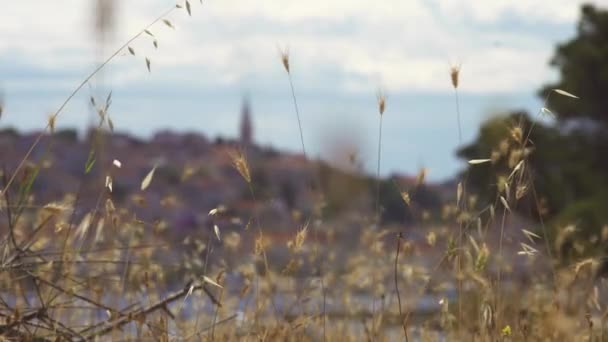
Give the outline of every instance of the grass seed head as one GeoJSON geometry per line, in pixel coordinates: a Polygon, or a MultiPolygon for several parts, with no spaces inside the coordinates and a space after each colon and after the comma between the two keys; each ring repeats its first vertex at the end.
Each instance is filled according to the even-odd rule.
{"type": "Polygon", "coordinates": [[[521,144],[523,141],[523,132],[521,127],[520,126],[516,126],[511,129],[511,136],[516,143],[521,144]]]}
{"type": "Polygon", "coordinates": [[[450,67],[450,76],[452,84],[455,90],[456,88],[457,90],[459,83],[459,74],[461,69],[461,65],[454,65],[450,67]]]}
{"type": "Polygon", "coordinates": [[[301,229],[299,230],[296,236],[295,241],[295,250],[301,250],[302,247],[306,239],[307,234],[308,230],[308,226],[306,225],[301,229]]]}
{"type": "Polygon", "coordinates": [[[289,53],[289,52],[288,48],[284,48],[286,49],[280,51],[281,59],[283,65],[287,73],[290,73],[289,53]]]}
{"type": "Polygon", "coordinates": [[[384,114],[386,103],[386,98],[382,91],[379,91],[377,98],[379,114],[382,115],[384,114]]]}
{"type": "MultiPolygon", "coordinates": [[[[51,133],[51,134],[54,133],[55,129],[56,117],[54,114],[50,114],[48,118],[48,126],[51,133]]],[[[0,115],[1,113],[1,104],[0,106],[0,115]]]]}
{"type": "Polygon", "coordinates": [[[256,256],[262,255],[264,253],[266,246],[267,243],[264,238],[263,235],[260,234],[255,240],[255,244],[254,253],[256,256]]]}
{"type": "Polygon", "coordinates": [[[247,183],[251,183],[251,176],[247,160],[245,156],[241,151],[237,150],[230,153],[230,156],[232,160],[234,168],[238,171],[241,176],[245,179],[247,183]]]}
{"type": "Polygon", "coordinates": [[[409,206],[411,205],[411,199],[409,193],[406,191],[402,191],[401,193],[401,197],[404,202],[409,206]]]}
{"type": "Polygon", "coordinates": [[[417,187],[423,185],[425,181],[427,172],[428,170],[425,168],[421,168],[418,173],[416,177],[416,185],[417,187]]]}

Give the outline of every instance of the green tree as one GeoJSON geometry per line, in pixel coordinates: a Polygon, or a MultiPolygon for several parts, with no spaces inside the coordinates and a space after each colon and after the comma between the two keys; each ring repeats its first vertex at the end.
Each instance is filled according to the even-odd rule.
{"type": "Polygon", "coordinates": [[[567,97],[550,95],[547,106],[557,115],[558,127],[567,132],[566,145],[562,147],[575,152],[569,160],[570,170],[576,168],[577,172],[563,181],[574,184],[572,195],[562,211],[557,216],[555,221],[562,223],[573,223],[583,230],[597,232],[603,224],[608,223],[608,157],[608,97],[605,92],[608,87],[608,10],[597,8],[592,5],[582,5],[576,36],[570,40],[557,46],[550,64],[558,70],[560,78],[556,83],[544,86],[539,93],[545,99],[553,89],[562,89],[577,95],[581,98],[575,101],[567,97]]]}
{"type": "MultiPolygon", "coordinates": [[[[536,123],[532,128],[533,122],[525,112],[513,112],[505,116],[501,116],[490,119],[481,126],[478,138],[471,144],[458,151],[459,157],[466,160],[491,157],[493,162],[479,165],[470,166],[468,172],[468,184],[479,197],[482,203],[490,203],[496,200],[500,188],[520,159],[521,144],[513,138],[514,130],[519,129],[524,132],[529,132],[532,127],[527,146],[530,153],[526,158],[526,171],[519,188],[520,197],[514,209],[533,219],[539,219],[537,200],[546,202],[542,206],[549,218],[555,218],[570,205],[583,198],[595,197],[599,190],[606,187],[603,177],[592,168],[589,151],[580,150],[586,138],[576,133],[564,134],[557,127],[536,123]]],[[[517,195],[518,187],[510,189],[517,195]]]]}
{"type": "Polygon", "coordinates": [[[570,125],[586,136],[584,145],[580,147],[592,152],[591,167],[608,173],[608,158],[604,157],[608,150],[608,97],[605,92],[608,87],[608,11],[597,8],[591,5],[583,5],[576,35],[573,39],[557,46],[555,53],[550,64],[558,70],[560,77],[558,82],[544,86],[540,91],[540,95],[545,98],[550,94],[552,89],[564,89],[581,97],[577,102],[565,97],[550,95],[548,105],[556,115],[562,127],[570,125]]]}
{"type": "Polygon", "coordinates": [[[574,224],[583,236],[597,235],[604,224],[608,223],[608,145],[608,96],[604,93],[608,87],[608,12],[586,4],[582,8],[576,36],[570,40],[557,46],[550,65],[559,71],[559,81],[543,86],[539,94],[546,102],[545,106],[556,114],[556,122],[551,125],[544,125],[522,112],[513,112],[506,116],[490,119],[481,126],[478,138],[474,142],[458,151],[458,155],[465,160],[492,157],[492,163],[468,166],[468,186],[478,192],[486,203],[495,201],[502,180],[512,172],[513,164],[511,153],[522,147],[522,141],[531,153],[525,157],[527,170],[524,185],[528,186],[514,209],[533,219],[538,219],[539,207],[537,200],[543,197],[547,200],[540,208],[547,207],[547,222],[554,227],[562,227],[567,224],[574,224]],[[524,138],[530,131],[529,140],[512,141],[515,129],[520,129],[524,138]],[[561,89],[581,97],[576,99],[558,94],[554,89],[561,89]]]}
{"type": "Polygon", "coordinates": [[[582,15],[578,24],[577,35],[572,39],[558,46],[549,64],[558,70],[560,77],[559,81],[553,84],[549,84],[541,89],[540,94],[543,98],[550,94],[552,89],[562,89],[580,96],[580,101],[572,101],[567,98],[551,95],[550,106],[561,121],[588,118],[601,125],[604,130],[608,122],[608,96],[605,95],[608,88],[608,11],[599,9],[591,5],[583,5],[581,11],[582,15]]]}

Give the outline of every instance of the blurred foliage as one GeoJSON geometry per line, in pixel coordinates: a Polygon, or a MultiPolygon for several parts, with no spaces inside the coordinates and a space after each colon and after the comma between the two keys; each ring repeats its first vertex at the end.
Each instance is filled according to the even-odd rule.
{"type": "Polygon", "coordinates": [[[12,128],[8,127],[10,128],[6,128],[0,129],[0,136],[8,136],[14,138],[18,137],[19,135],[18,131],[16,129],[12,128]]]}
{"type": "MultiPolygon", "coordinates": [[[[382,212],[381,218],[384,223],[394,223],[411,224],[416,222],[419,218],[422,211],[426,210],[435,214],[439,213],[443,204],[437,192],[423,184],[413,187],[408,193],[411,199],[410,205],[406,204],[401,194],[401,189],[397,187],[397,181],[394,176],[380,182],[380,205],[382,212]]],[[[376,190],[376,185],[373,181],[373,185],[370,189],[370,197],[376,190]]]]}
{"type": "MultiPolygon", "coordinates": [[[[383,222],[411,223],[413,220],[413,215],[410,208],[405,203],[402,198],[399,190],[390,178],[386,180],[383,180],[380,184],[380,206],[382,211],[381,216],[383,222]]],[[[374,191],[376,186],[374,181],[374,191]]],[[[370,194],[374,192],[370,192],[370,194]]]]}
{"type": "Polygon", "coordinates": [[[287,207],[290,211],[296,209],[297,190],[295,185],[290,181],[283,181],[280,185],[280,196],[283,201],[287,207]]]}
{"type": "Polygon", "coordinates": [[[324,210],[323,215],[326,217],[333,217],[350,209],[355,209],[366,195],[365,191],[366,189],[365,185],[366,179],[360,175],[343,171],[332,167],[326,163],[321,163],[319,167],[319,179],[320,187],[325,197],[324,210]]]}
{"type": "Polygon", "coordinates": [[[565,43],[558,45],[550,64],[558,70],[560,77],[559,81],[553,84],[549,84],[541,89],[540,95],[545,98],[552,89],[562,89],[581,97],[580,101],[571,101],[567,98],[551,95],[551,108],[557,113],[559,120],[567,120],[587,118],[597,121],[605,126],[608,122],[608,97],[604,94],[608,86],[608,11],[599,9],[591,5],[583,5],[581,12],[582,16],[579,22],[576,37],[565,43]]]}
{"type": "Polygon", "coordinates": [[[174,166],[170,165],[164,165],[157,168],[156,171],[156,178],[161,180],[172,186],[176,186],[180,184],[181,178],[181,170],[174,166]]]}
{"type": "Polygon", "coordinates": [[[529,187],[514,209],[528,218],[538,220],[541,211],[556,230],[571,224],[575,226],[579,234],[588,237],[598,233],[608,220],[608,161],[605,157],[608,151],[608,98],[604,93],[608,86],[608,12],[589,5],[584,5],[576,37],[565,43],[557,46],[550,65],[558,69],[560,77],[558,82],[544,86],[538,95],[549,99],[545,105],[555,115],[556,121],[552,125],[543,124],[525,113],[515,111],[502,116],[492,118],[483,123],[476,140],[458,151],[458,156],[466,160],[482,158],[493,158],[491,163],[469,166],[468,182],[485,202],[495,203],[501,182],[512,173],[513,167],[510,152],[522,147],[513,138],[513,130],[518,126],[525,136],[531,129],[530,138],[526,145],[532,152],[527,158],[525,183],[529,187]],[[557,94],[551,89],[562,89],[581,98],[575,99],[557,94]]]}
{"type": "Polygon", "coordinates": [[[76,129],[63,129],[56,131],[54,135],[56,139],[62,139],[72,143],[76,143],[78,140],[78,133],[76,129]]]}
{"type": "MultiPolygon", "coordinates": [[[[592,150],[585,138],[578,133],[564,134],[556,127],[536,123],[531,132],[529,146],[532,152],[527,160],[528,175],[527,184],[534,184],[538,200],[545,199],[549,217],[555,216],[577,200],[593,196],[605,188],[606,183],[602,173],[592,167],[592,157],[597,152],[592,150]]],[[[511,137],[513,127],[522,127],[524,132],[528,132],[533,122],[525,112],[514,112],[508,115],[493,118],[482,124],[477,140],[461,149],[457,155],[466,160],[493,156],[496,160],[490,163],[469,167],[468,184],[473,186],[483,202],[491,202],[496,199],[501,181],[509,176],[513,169],[512,156],[518,149],[511,137]]],[[[532,189],[528,190],[517,205],[519,211],[532,218],[538,219],[538,213],[532,189]]]]}

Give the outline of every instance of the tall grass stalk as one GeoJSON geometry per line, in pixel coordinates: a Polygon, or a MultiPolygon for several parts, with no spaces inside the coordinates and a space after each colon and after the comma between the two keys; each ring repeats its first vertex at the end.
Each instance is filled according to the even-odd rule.
{"type": "MultiPolygon", "coordinates": [[[[528,144],[530,140],[531,135],[539,119],[546,107],[550,98],[552,92],[549,92],[545,97],[542,107],[538,111],[535,118],[528,129],[524,139],[519,142],[519,149],[524,150],[528,144]]],[[[542,216],[539,216],[540,221],[542,226],[545,243],[546,252],[548,253],[548,256],[552,258],[552,254],[551,249],[548,243],[548,236],[545,229],[544,224],[542,220],[542,216]]],[[[520,118],[520,122],[517,126],[519,129],[523,129],[524,122],[523,121],[523,114],[520,118]]],[[[523,173],[520,173],[519,181],[516,186],[522,185],[523,173]]],[[[499,258],[502,258],[502,243],[500,243],[499,246],[499,258]]],[[[535,202],[537,212],[540,208],[540,205],[535,197],[535,202]]],[[[530,181],[531,186],[535,196],[535,188],[534,183],[530,181]]],[[[555,281],[555,271],[553,265],[551,268],[555,281]]],[[[526,160],[527,157],[525,153],[523,155],[522,162],[526,160]]],[[[504,218],[501,226],[501,230],[503,229],[504,223],[504,218]]],[[[500,282],[500,268],[499,270],[499,284],[500,282]]],[[[501,235],[501,242],[502,242],[502,233],[501,235]]]]}
{"type": "MultiPolygon", "coordinates": [[[[539,118],[545,111],[550,112],[547,108],[552,93],[554,92],[567,97],[578,99],[578,97],[559,89],[553,89],[547,92],[542,106],[537,113],[536,118],[532,123],[530,128],[527,133],[525,139],[522,141],[521,148],[525,149],[530,139],[533,130],[539,118]]],[[[530,184],[536,208],[539,215],[539,220],[543,235],[543,240],[544,238],[546,252],[550,260],[554,260],[549,242],[549,239],[543,216],[540,209],[540,203],[537,194],[533,178],[530,178],[530,184]]],[[[555,287],[557,280],[557,276],[555,266],[551,262],[551,270],[553,278],[553,284],[555,287]]],[[[525,152],[523,157],[526,158],[525,152]]]]}
{"type": "Polygon", "coordinates": [[[503,205],[503,211],[501,221],[499,243],[499,247],[498,258],[499,264],[498,264],[496,292],[495,298],[496,304],[495,302],[496,322],[498,327],[502,326],[501,325],[501,302],[501,285],[503,257],[503,247],[504,231],[508,209],[507,207],[503,205]]]}
{"type": "Polygon", "coordinates": [[[291,92],[296,118],[298,125],[300,137],[301,146],[303,155],[304,155],[305,159],[308,159],[305,145],[302,125],[300,115],[300,113],[292,77],[289,59],[289,52],[287,49],[281,53],[282,62],[287,74],[291,92]]]}
{"type": "MultiPolygon", "coordinates": [[[[461,65],[456,66],[452,66],[450,70],[450,76],[454,92],[455,105],[458,134],[458,147],[462,146],[462,131],[459,94],[458,90],[461,65]]],[[[462,244],[463,236],[463,224],[462,220],[458,220],[459,228],[458,238],[457,267],[458,298],[458,318],[461,323],[462,321],[462,264],[463,242],[462,244]]],[[[461,202],[462,206],[459,205],[459,211],[463,213],[466,209],[466,180],[459,183],[459,190],[461,189],[458,200],[456,201],[461,202]]],[[[461,331],[459,327],[459,336],[461,331]]]]}
{"type": "Polygon", "coordinates": [[[403,233],[399,232],[397,238],[397,246],[394,267],[394,281],[395,289],[398,301],[399,319],[403,329],[405,341],[408,342],[409,340],[407,332],[407,325],[402,310],[402,305],[398,281],[398,263],[402,238],[402,234],[403,233]]]}
{"type": "MultiPolygon", "coordinates": [[[[543,216],[540,209],[540,203],[537,196],[536,187],[533,179],[531,179],[530,182],[532,193],[534,198],[534,202],[537,211],[541,228],[543,234],[543,238],[545,245],[546,252],[551,261],[553,257],[550,245],[549,244],[549,238],[545,224],[543,216]]],[[[536,123],[539,120],[534,120],[522,144],[522,148],[525,148],[529,140],[536,123]]],[[[549,91],[546,96],[543,103],[543,107],[539,110],[537,114],[537,118],[540,116],[548,105],[552,91],[549,91]]],[[[553,285],[555,286],[557,279],[554,263],[551,263],[551,269],[553,280],[553,285]]]]}
{"type": "MultiPolygon", "coordinates": [[[[379,115],[378,136],[378,141],[376,177],[376,191],[375,206],[374,221],[375,229],[379,231],[381,223],[380,202],[380,187],[381,183],[380,178],[381,153],[382,141],[382,130],[383,114],[385,110],[386,104],[386,99],[382,91],[378,91],[377,98],[378,111],[379,115]]],[[[372,332],[373,336],[376,336],[376,327],[375,323],[376,307],[376,298],[375,295],[372,299],[372,332]]],[[[377,279],[374,279],[374,284],[377,284],[377,279]]]]}
{"type": "MultiPolygon", "coordinates": [[[[540,203],[538,199],[535,185],[528,167],[527,167],[525,172],[530,175],[529,184],[532,194],[535,207],[539,215],[539,220],[543,236],[544,246],[548,257],[553,260],[552,252],[549,243],[549,239],[540,208],[540,203]]],[[[552,91],[549,91],[545,97],[542,106],[538,111],[535,118],[525,134],[525,138],[519,142],[519,149],[525,151],[533,131],[540,117],[546,110],[552,91]]],[[[508,208],[504,207],[503,216],[501,224],[501,230],[499,244],[498,257],[502,263],[503,251],[503,239],[506,213],[508,208]]],[[[499,264],[498,272],[497,293],[497,297],[500,296],[502,269],[499,264]]],[[[551,262],[550,267],[552,274],[553,282],[553,286],[555,286],[557,281],[557,277],[554,264],[551,262]]],[[[518,182],[515,186],[516,189],[523,184],[523,171],[520,175],[518,182]]],[[[523,130],[524,120],[523,114],[517,127],[523,130]]],[[[498,306],[501,302],[497,300],[497,320],[501,312],[498,306]]],[[[526,161],[528,156],[523,152],[522,163],[526,161]]],[[[510,183],[505,186],[510,186],[510,183]]]]}
{"type": "Polygon", "coordinates": [[[377,155],[376,182],[376,188],[375,211],[375,224],[379,230],[380,224],[380,188],[381,184],[380,177],[381,159],[382,141],[382,134],[383,114],[385,110],[386,102],[386,98],[380,91],[377,96],[379,117],[378,132],[377,155]]]}
{"type": "MultiPolygon", "coordinates": [[[[204,263],[203,264],[203,274],[206,275],[207,273],[209,263],[209,259],[211,252],[211,242],[213,235],[209,233],[207,240],[204,263]]],[[[197,331],[199,326],[201,311],[197,312],[196,318],[194,326],[195,331],[197,331]]]]}
{"type": "MultiPolygon", "coordinates": [[[[281,61],[288,77],[293,103],[299,130],[302,152],[305,159],[308,160],[304,139],[303,129],[301,122],[300,113],[297,101],[297,98],[291,72],[290,57],[288,49],[283,50],[285,51],[281,51],[281,61]]],[[[320,260],[318,260],[318,249],[319,245],[318,238],[318,227],[314,227],[314,232],[313,236],[314,242],[314,258],[317,263],[322,294],[322,308],[323,330],[323,339],[326,340],[326,290],[324,282],[324,274],[320,260]]]]}
{"type": "MultiPolygon", "coordinates": [[[[256,241],[255,251],[256,255],[258,252],[257,248],[260,248],[259,252],[263,259],[266,275],[269,279],[271,277],[271,273],[265,249],[261,224],[257,207],[258,207],[258,201],[255,194],[253,186],[251,173],[248,161],[243,151],[234,151],[231,155],[234,167],[246,182],[253,202],[254,210],[253,215],[258,234],[256,241]]],[[[256,316],[256,324],[257,322],[257,316],[259,308],[259,276],[256,272],[256,308],[255,312],[256,316]]],[[[271,301],[275,315],[275,318],[278,322],[278,311],[274,297],[271,293],[271,301]]]]}

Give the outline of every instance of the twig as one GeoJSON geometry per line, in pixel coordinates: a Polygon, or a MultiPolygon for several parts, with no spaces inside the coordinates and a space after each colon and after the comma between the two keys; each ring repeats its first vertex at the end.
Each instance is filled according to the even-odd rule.
{"type": "Polygon", "coordinates": [[[34,238],[39,231],[49,222],[53,215],[51,215],[46,218],[36,227],[32,233],[30,233],[29,241],[25,242],[25,241],[20,245],[22,246],[17,246],[17,253],[12,256],[6,263],[6,268],[16,268],[20,266],[13,263],[21,256],[23,251],[28,251],[35,242],[34,238]]]}
{"type": "Polygon", "coordinates": [[[71,328],[58,321],[51,318],[47,315],[45,315],[40,319],[43,321],[48,321],[47,324],[54,328],[56,327],[54,326],[58,326],[65,330],[65,331],[68,332],[63,334],[69,335],[83,339],[84,339],[84,336],[75,331],[71,328]]]}
{"type": "Polygon", "coordinates": [[[29,314],[25,315],[18,320],[8,324],[4,325],[0,325],[0,335],[4,334],[13,330],[17,327],[25,323],[35,319],[39,319],[45,316],[46,316],[46,310],[44,309],[39,309],[29,314]]]}
{"type": "Polygon", "coordinates": [[[66,290],[59,286],[26,270],[25,272],[35,279],[58,291],[70,296],[77,298],[84,301],[88,303],[112,312],[115,310],[107,306],[102,303],[95,301],[84,296],[78,294],[71,291],[66,290]]]}
{"type": "MultiPolygon", "coordinates": [[[[128,313],[124,314],[117,320],[102,323],[102,329],[85,336],[85,340],[93,340],[97,337],[102,336],[116,329],[128,324],[137,317],[142,315],[145,316],[157,310],[162,309],[171,303],[185,296],[192,291],[203,290],[215,305],[220,306],[222,305],[206,287],[204,283],[191,286],[185,286],[182,290],[170,295],[163,300],[158,302],[143,309],[134,310],[128,313]]],[[[85,329],[81,334],[85,332],[90,329],[85,329]]]]}

